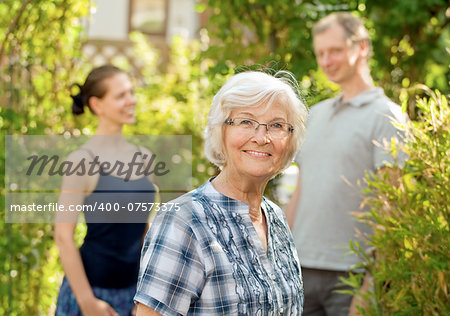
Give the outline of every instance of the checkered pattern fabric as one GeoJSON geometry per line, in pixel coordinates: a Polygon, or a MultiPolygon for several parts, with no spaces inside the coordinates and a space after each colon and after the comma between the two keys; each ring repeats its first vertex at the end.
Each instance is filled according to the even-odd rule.
{"type": "Polygon", "coordinates": [[[261,205],[266,217],[268,228],[268,249],[266,253],[251,221],[247,204],[227,197],[216,191],[209,180],[205,185],[171,202],[179,204],[180,208],[158,213],[145,239],[142,255],[137,292],[134,299],[143,304],[164,315],[301,315],[303,303],[303,284],[296,250],[282,210],[268,199],[264,198],[261,205]]]}

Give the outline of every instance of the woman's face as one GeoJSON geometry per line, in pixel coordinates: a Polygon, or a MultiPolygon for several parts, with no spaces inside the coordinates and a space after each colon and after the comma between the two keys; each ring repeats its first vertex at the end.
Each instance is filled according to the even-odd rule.
{"type": "Polygon", "coordinates": [[[103,97],[96,100],[95,113],[102,119],[108,121],[113,124],[123,125],[124,124],[135,124],[135,111],[136,99],[133,92],[132,84],[127,75],[123,73],[120,73],[104,80],[103,84],[105,84],[107,88],[105,95],[103,97]]]}
{"type": "MultiPolygon", "coordinates": [[[[289,132],[285,137],[279,138],[274,138],[268,132],[265,125],[260,125],[256,130],[253,128],[249,129],[241,128],[236,125],[225,125],[224,129],[223,138],[226,157],[226,162],[223,168],[242,177],[246,177],[254,179],[266,180],[272,178],[285,164],[291,142],[290,139],[293,135],[289,132]]],[[[230,113],[229,118],[233,119],[238,118],[246,118],[251,119],[263,124],[276,122],[281,123],[290,123],[285,105],[280,102],[274,102],[266,112],[265,106],[236,108],[230,113]]]]}

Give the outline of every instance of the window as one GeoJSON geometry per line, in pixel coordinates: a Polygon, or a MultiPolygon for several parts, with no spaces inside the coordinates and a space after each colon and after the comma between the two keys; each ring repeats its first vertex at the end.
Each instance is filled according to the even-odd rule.
{"type": "Polygon", "coordinates": [[[148,34],[165,35],[167,27],[168,11],[168,0],[130,0],[130,6],[129,29],[131,31],[136,30],[148,34]]]}

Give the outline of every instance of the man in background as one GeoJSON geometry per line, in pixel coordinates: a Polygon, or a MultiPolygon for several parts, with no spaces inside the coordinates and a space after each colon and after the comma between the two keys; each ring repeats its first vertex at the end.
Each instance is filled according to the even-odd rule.
{"type": "Polygon", "coordinates": [[[359,208],[362,201],[361,188],[358,184],[364,177],[366,171],[375,172],[386,169],[386,164],[393,161],[392,157],[380,146],[375,145],[396,136],[400,133],[391,122],[392,118],[402,122],[405,118],[399,106],[387,98],[381,88],[375,87],[371,76],[368,62],[371,55],[371,44],[368,33],[361,20],[347,12],[337,12],[329,15],[319,21],[313,28],[313,45],[318,64],[329,80],[339,85],[342,93],[337,97],[323,101],[312,107],[308,121],[305,141],[296,159],[300,169],[297,187],[286,209],[286,215],[291,226],[301,262],[305,288],[305,298],[304,315],[309,316],[334,315],[348,315],[352,299],[351,295],[335,293],[336,289],[343,289],[338,278],[347,277],[347,273],[359,259],[354,255],[348,255],[350,240],[355,239],[356,228],[364,233],[368,230],[358,222],[350,213],[365,210],[359,208]]]}

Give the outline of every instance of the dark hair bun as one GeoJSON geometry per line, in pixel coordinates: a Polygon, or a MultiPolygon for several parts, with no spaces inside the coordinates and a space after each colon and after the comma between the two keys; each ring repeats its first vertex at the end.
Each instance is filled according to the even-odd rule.
{"type": "Polygon", "coordinates": [[[80,85],[76,83],[72,85],[72,87],[77,86],[80,92],[78,94],[74,95],[71,94],[71,97],[73,101],[72,106],[72,113],[76,115],[79,115],[84,113],[84,108],[85,104],[83,94],[82,96],[83,87],[80,85]]]}
{"type": "Polygon", "coordinates": [[[84,107],[83,98],[81,92],[76,95],[71,95],[71,97],[73,100],[72,109],[72,113],[76,115],[79,115],[84,113],[84,107]]]}

